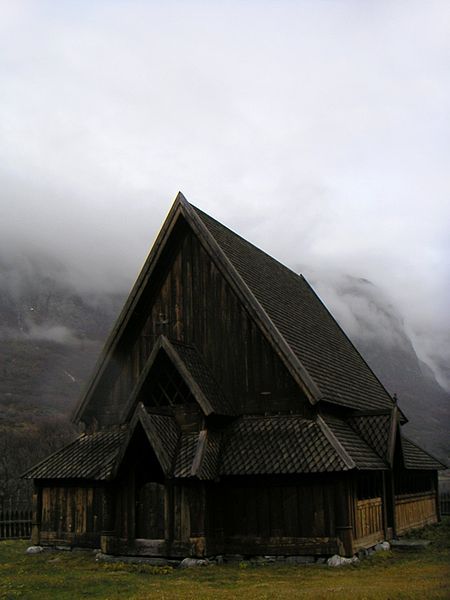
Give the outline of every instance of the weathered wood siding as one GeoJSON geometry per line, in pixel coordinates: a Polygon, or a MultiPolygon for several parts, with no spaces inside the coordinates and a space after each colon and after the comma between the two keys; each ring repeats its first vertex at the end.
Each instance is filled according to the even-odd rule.
{"type": "Polygon", "coordinates": [[[105,394],[97,404],[97,417],[100,422],[108,423],[115,420],[149,356],[156,338],[161,334],[178,341],[194,344],[199,350],[212,371],[217,381],[229,398],[240,403],[240,412],[263,412],[268,408],[275,410],[298,409],[306,405],[302,394],[278,356],[274,352],[196,237],[188,228],[180,226],[173,234],[173,240],[159,264],[159,270],[154,275],[154,296],[141,298],[141,305],[137,307],[134,317],[123,340],[124,347],[118,349],[115,362],[111,370],[105,394]]]}
{"type": "Polygon", "coordinates": [[[376,543],[384,539],[383,514],[382,497],[366,499],[356,501],[355,514],[355,548],[366,547],[376,543]]]}
{"type": "Polygon", "coordinates": [[[428,524],[438,522],[437,509],[436,492],[434,492],[399,495],[395,496],[395,506],[396,528],[397,534],[402,534],[409,530],[422,527],[428,524]]]}
{"type": "Polygon", "coordinates": [[[215,517],[217,522],[213,525],[214,537],[223,539],[225,552],[232,553],[255,554],[317,554],[337,552],[338,547],[336,537],[334,484],[323,479],[317,480],[305,478],[300,482],[289,481],[283,482],[268,478],[262,483],[248,483],[233,481],[220,488],[220,506],[216,506],[215,517]]]}
{"type": "Polygon", "coordinates": [[[72,485],[68,486],[59,485],[42,487],[42,505],[40,539],[41,543],[56,544],[67,544],[80,546],[99,547],[103,515],[103,491],[102,487],[72,485]]]}

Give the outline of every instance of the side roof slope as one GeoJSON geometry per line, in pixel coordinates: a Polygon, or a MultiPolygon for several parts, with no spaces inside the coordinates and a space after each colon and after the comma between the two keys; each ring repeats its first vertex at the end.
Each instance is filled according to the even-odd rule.
{"type": "Polygon", "coordinates": [[[357,409],[380,408],[391,408],[393,403],[391,397],[303,276],[298,275],[197,208],[193,208],[283,337],[321,391],[323,400],[357,409]]]}

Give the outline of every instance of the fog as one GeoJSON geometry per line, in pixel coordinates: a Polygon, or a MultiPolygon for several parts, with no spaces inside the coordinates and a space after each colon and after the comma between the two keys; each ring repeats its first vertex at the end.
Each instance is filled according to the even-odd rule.
{"type": "MultiPolygon", "coordinates": [[[[446,2],[362,2],[358,1],[202,2],[48,2],[0,2],[0,249],[3,262],[18,265],[32,257],[64,266],[58,273],[81,292],[124,292],[131,285],[178,190],[182,190],[187,199],[296,270],[322,274],[316,285],[329,306],[338,310],[350,329],[358,330],[357,313],[370,314],[371,306],[346,293],[344,301],[330,282],[348,275],[370,280],[393,304],[422,358],[445,366],[449,357],[449,323],[450,121],[447,114],[450,103],[450,4],[446,2]]],[[[382,314],[377,325],[367,336],[383,329],[382,314]]]]}

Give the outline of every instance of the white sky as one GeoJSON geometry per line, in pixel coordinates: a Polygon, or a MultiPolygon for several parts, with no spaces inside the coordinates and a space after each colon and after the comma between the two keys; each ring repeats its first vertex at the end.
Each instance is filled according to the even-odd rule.
{"type": "Polygon", "coordinates": [[[302,265],[364,277],[381,286],[402,310],[409,328],[428,345],[448,343],[450,272],[450,2],[331,0],[253,2],[49,1],[0,0],[0,248],[4,256],[43,252],[58,257],[79,273],[79,285],[113,288],[131,284],[179,188],[194,203],[293,268],[302,265]]]}

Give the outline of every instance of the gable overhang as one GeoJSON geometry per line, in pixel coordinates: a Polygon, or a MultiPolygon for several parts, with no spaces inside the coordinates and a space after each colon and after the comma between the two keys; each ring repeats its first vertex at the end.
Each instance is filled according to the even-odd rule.
{"type": "Polygon", "coordinates": [[[188,368],[173,345],[164,335],[160,335],[155,343],[151,353],[144,366],[136,384],[128,399],[121,416],[122,421],[129,420],[137,402],[141,392],[149,376],[153,366],[158,356],[163,351],[169,359],[184,381],[200,407],[205,416],[216,414],[230,415],[230,411],[226,408],[220,409],[214,407],[193,377],[188,368]]]}
{"type": "Polygon", "coordinates": [[[199,241],[269,343],[281,360],[294,380],[313,405],[323,398],[319,388],[288,344],[250,289],[195,211],[180,192],[179,192],[155,241],[127,300],[106,342],[103,350],[98,360],[92,377],[86,386],[85,391],[74,411],[72,420],[76,425],[83,420],[83,415],[101,382],[106,378],[108,366],[113,364],[114,356],[121,338],[126,332],[133,315],[150,280],[167,243],[179,219],[183,217],[197,237],[199,241]]]}
{"type": "Polygon", "coordinates": [[[110,478],[114,479],[117,475],[125,457],[127,451],[139,425],[144,432],[164,475],[169,476],[172,469],[173,458],[168,451],[167,445],[158,433],[156,429],[152,424],[147,412],[143,404],[139,403],[135,410],[129,426],[128,433],[120,451],[110,478]]]}

